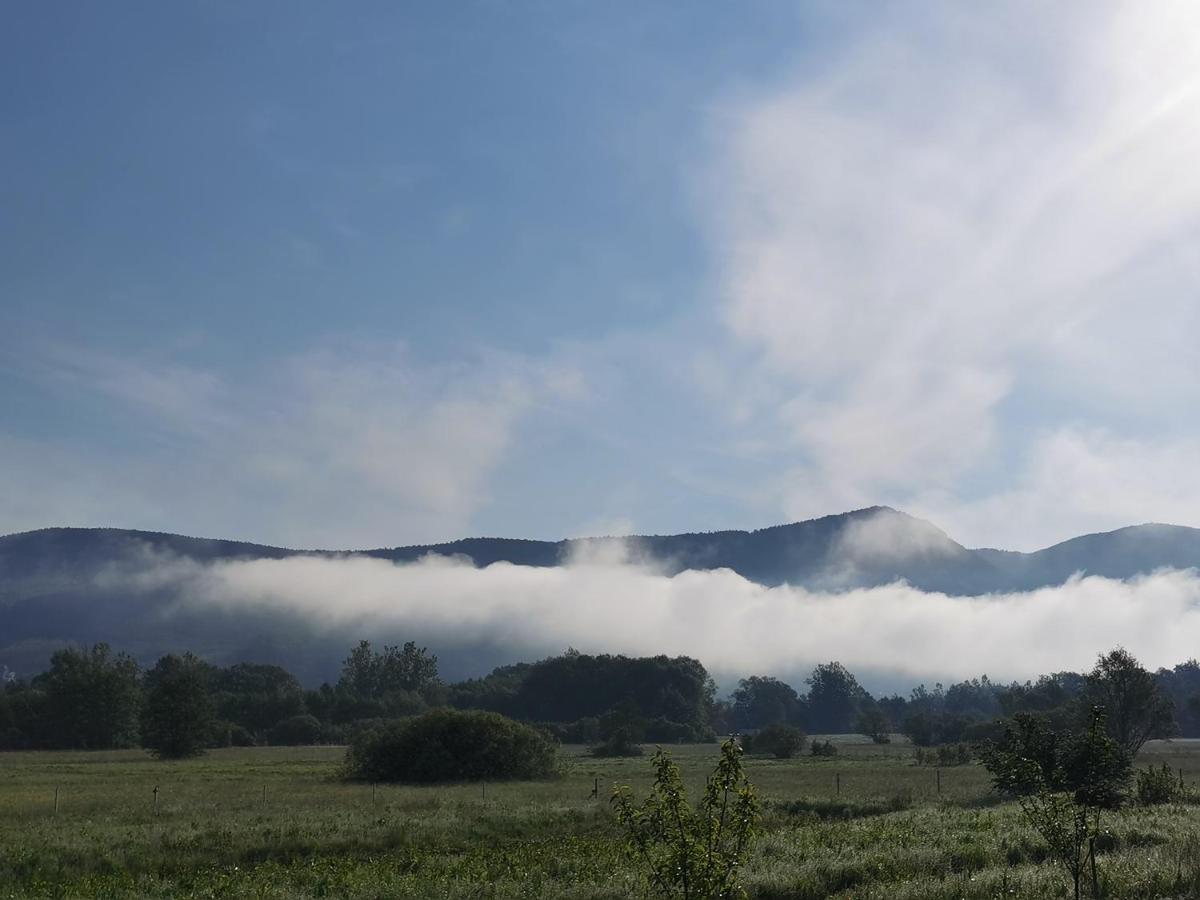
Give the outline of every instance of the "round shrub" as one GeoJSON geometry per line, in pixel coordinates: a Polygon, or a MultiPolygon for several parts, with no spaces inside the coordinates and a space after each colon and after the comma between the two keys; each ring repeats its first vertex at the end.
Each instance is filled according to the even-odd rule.
{"type": "Polygon", "coordinates": [[[312,745],[320,742],[323,730],[321,722],[315,717],[311,715],[297,715],[282,720],[272,727],[269,733],[270,744],[284,746],[312,745]]]}
{"type": "Polygon", "coordinates": [[[802,751],[806,742],[806,735],[797,727],[785,724],[777,724],[766,727],[753,736],[744,737],[742,743],[745,752],[762,755],[771,755],[781,759],[792,758],[802,751]]]}
{"type": "Polygon", "coordinates": [[[637,757],[642,756],[644,751],[638,740],[634,729],[626,726],[614,729],[607,739],[598,745],[592,748],[591,754],[596,757],[637,757]]]}
{"type": "Polygon", "coordinates": [[[418,783],[545,778],[555,773],[557,748],[553,740],[538,730],[496,713],[437,709],[415,717],[390,722],[381,727],[363,731],[353,737],[347,752],[347,768],[351,777],[369,781],[418,783]]]}
{"type": "Polygon", "coordinates": [[[1152,805],[1173,802],[1178,797],[1178,789],[1174,774],[1169,766],[1165,764],[1160,768],[1151,767],[1147,769],[1138,770],[1136,774],[1137,794],[1139,802],[1145,805],[1152,805]]]}

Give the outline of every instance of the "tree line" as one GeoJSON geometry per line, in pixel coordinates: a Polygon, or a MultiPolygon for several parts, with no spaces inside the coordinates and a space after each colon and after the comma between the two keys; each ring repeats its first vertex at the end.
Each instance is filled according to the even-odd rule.
{"type": "Polygon", "coordinates": [[[920,748],[962,743],[979,743],[997,738],[1003,732],[1003,723],[1020,715],[1035,715],[1051,728],[1066,729],[1086,720],[1095,706],[1105,709],[1110,735],[1132,754],[1149,738],[1200,735],[1200,665],[1194,660],[1150,674],[1127,650],[1117,648],[1100,656],[1094,668],[1086,673],[1060,672],[1041,676],[1037,680],[1000,685],[984,676],[943,687],[919,685],[907,696],[895,695],[873,698],[842,665],[836,662],[817,666],[806,682],[810,690],[802,696],[789,685],[771,676],[753,676],[740,681],[729,704],[716,712],[731,729],[753,731],[784,722],[814,733],[862,733],[881,743],[901,732],[920,748]]]}
{"type": "Polygon", "coordinates": [[[8,677],[0,683],[0,749],[118,749],[142,746],[161,756],[188,756],[210,747],[349,742],[358,733],[390,721],[445,707],[493,711],[537,723],[559,740],[597,740],[621,726],[636,728],[636,739],[701,741],[714,737],[709,722],[716,686],[700,662],[689,658],[589,656],[571,650],[562,656],[498,669],[486,678],[448,684],[439,679],[437,657],[414,642],[377,649],[363,640],[346,656],[339,680],[308,691],[283,667],[248,662],[219,668],[189,653],[169,654],[144,671],[134,658],[100,643],[90,648],[68,647],[53,653],[47,670],[28,680],[8,677]]]}
{"type": "Polygon", "coordinates": [[[538,725],[564,743],[700,742],[734,732],[753,733],[773,725],[788,724],[811,734],[863,733],[882,743],[899,731],[920,747],[973,742],[998,735],[998,721],[1023,713],[1036,714],[1055,727],[1067,727],[1095,705],[1104,706],[1115,737],[1130,746],[1151,737],[1200,734],[1200,664],[1194,660],[1151,674],[1120,648],[1104,655],[1089,673],[1059,672],[1021,683],[996,684],[984,676],[943,687],[919,685],[908,694],[873,697],[841,663],[816,665],[801,692],[772,675],[744,677],[728,699],[718,699],[716,685],[702,664],[691,657],[590,655],[573,650],[535,662],[499,667],[487,676],[448,684],[439,679],[437,657],[413,642],[377,649],[363,640],[348,652],[338,681],[307,690],[280,666],[246,662],[219,668],[189,653],[165,655],[149,668],[104,644],[56,651],[47,670],[28,680],[7,677],[0,682],[0,749],[110,749],[142,746],[162,756],[185,756],[212,747],[235,745],[345,743],[367,728],[441,707],[494,712],[538,725]]]}

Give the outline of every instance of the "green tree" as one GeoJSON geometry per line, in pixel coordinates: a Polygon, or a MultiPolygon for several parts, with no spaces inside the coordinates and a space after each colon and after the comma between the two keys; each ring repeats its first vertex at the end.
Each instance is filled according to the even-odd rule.
{"type": "Polygon", "coordinates": [[[58,651],[52,655],[49,669],[36,680],[45,693],[45,737],[52,746],[68,748],[105,749],[137,746],[139,730],[139,715],[142,697],[137,663],[128,654],[112,652],[107,644],[98,643],[89,650],[69,648],[58,651]]]}
{"type": "Polygon", "coordinates": [[[876,744],[883,744],[890,743],[890,738],[891,725],[886,714],[879,704],[872,700],[861,704],[856,726],[857,731],[869,737],[876,744]]]}
{"type": "Polygon", "coordinates": [[[294,676],[279,666],[248,663],[239,663],[227,668],[213,670],[209,683],[217,714],[220,718],[239,725],[253,732],[262,733],[283,720],[306,713],[303,688],[294,676]]]}
{"type": "Polygon", "coordinates": [[[311,745],[320,743],[323,731],[320,721],[311,715],[304,714],[291,717],[278,722],[269,732],[270,743],[277,746],[290,746],[311,745]]]}
{"type": "Polygon", "coordinates": [[[759,801],[741,766],[741,748],[731,739],[722,744],[720,761],[707,781],[703,797],[696,809],[688,802],[678,766],[661,748],[652,759],[656,777],[649,796],[640,806],[635,804],[630,787],[617,787],[612,799],[618,821],[625,828],[627,849],[634,860],[646,869],[652,886],[661,896],[700,900],[746,896],[739,882],[739,873],[754,838],[760,812],[759,801]]]}
{"type": "Polygon", "coordinates": [[[1105,711],[1108,733],[1132,758],[1148,739],[1170,736],[1174,725],[1174,707],[1170,700],[1161,690],[1150,673],[1126,650],[1120,647],[1100,656],[1094,669],[1086,677],[1085,699],[1090,706],[1101,706],[1105,711]]]}
{"type": "Polygon", "coordinates": [[[835,662],[816,666],[806,682],[809,686],[807,698],[808,728],[813,732],[840,734],[854,732],[861,704],[870,699],[866,691],[860,687],[855,678],[841,663],[835,662]]]}
{"type": "Polygon", "coordinates": [[[394,692],[421,692],[435,685],[438,679],[437,657],[429,653],[427,648],[419,648],[411,640],[401,647],[385,646],[382,652],[374,651],[369,641],[362,640],[351,652],[344,662],[339,687],[351,691],[359,697],[379,700],[394,692]]]}
{"type": "Polygon", "coordinates": [[[208,665],[189,652],[181,656],[169,655],[161,657],[145,678],[146,699],[142,720],[142,744],[160,758],[181,758],[203,754],[213,732],[214,710],[208,691],[208,665]]]}
{"type": "Polygon", "coordinates": [[[1102,812],[1117,809],[1125,800],[1131,769],[1131,758],[1124,748],[1106,733],[1105,713],[1098,706],[1091,711],[1088,727],[1082,731],[1053,731],[1041,717],[1020,713],[1009,722],[1002,738],[985,751],[983,758],[997,791],[1018,800],[1025,818],[1046,842],[1055,858],[1068,870],[1078,900],[1084,877],[1090,866],[1093,896],[1100,897],[1094,841],[1100,833],[1102,812]]]}
{"type": "Polygon", "coordinates": [[[794,721],[800,708],[800,700],[795,690],[789,685],[772,676],[756,676],[741,679],[732,695],[735,722],[739,728],[752,729],[762,728],[776,723],[794,721]]]}

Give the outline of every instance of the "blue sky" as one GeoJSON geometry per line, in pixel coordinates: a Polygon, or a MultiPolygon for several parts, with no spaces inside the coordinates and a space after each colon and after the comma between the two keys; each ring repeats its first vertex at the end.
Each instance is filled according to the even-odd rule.
{"type": "Polygon", "coordinates": [[[308,546],[393,545],[483,534],[535,537],[753,527],[883,502],[929,517],[966,543],[1028,548],[1086,531],[1156,519],[1200,526],[1197,329],[1200,324],[1199,24],[1187,5],[1017,4],[981,11],[939,4],[493,4],[28,4],[5,11],[0,74],[0,532],[60,524],[117,525],[308,546]]]}

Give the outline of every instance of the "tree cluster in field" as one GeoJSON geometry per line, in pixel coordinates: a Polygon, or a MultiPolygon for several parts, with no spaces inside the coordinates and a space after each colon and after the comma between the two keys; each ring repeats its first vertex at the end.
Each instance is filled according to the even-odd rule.
{"type": "Polygon", "coordinates": [[[620,731],[635,742],[670,743],[706,741],[715,739],[712,718],[717,687],[702,664],[693,658],[662,656],[635,658],[618,655],[588,655],[570,649],[562,655],[535,662],[502,667],[483,678],[467,680],[447,689],[450,706],[494,711],[516,719],[544,723],[563,743],[604,743],[620,731]]]}
{"type": "Polygon", "coordinates": [[[984,677],[948,686],[918,687],[907,696],[872,697],[840,662],[815,667],[803,695],[777,678],[760,674],[741,680],[729,700],[717,700],[715,684],[701,663],[689,657],[592,655],[571,651],[536,662],[500,667],[485,677],[448,685],[439,679],[436,656],[410,642],[377,650],[364,640],[350,651],[338,682],[306,691],[294,676],[278,666],[246,663],[217,668],[190,654],[165,656],[149,669],[102,644],[88,649],[67,648],[54,653],[48,670],[27,681],[9,678],[0,683],[0,749],[104,749],[143,746],[164,756],[185,756],[209,747],[351,742],[357,734],[391,721],[442,708],[481,710],[535,724],[559,742],[592,744],[598,755],[636,755],[644,742],[660,744],[713,740],[717,734],[740,733],[749,752],[787,756],[806,734],[861,733],[882,744],[899,731],[920,747],[978,743],[1001,734],[1000,720],[1031,712],[1058,728],[1080,722],[1094,705],[1104,706],[1115,740],[1131,748],[1149,737],[1196,733],[1200,723],[1200,663],[1193,661],[1151,675],[1122,650],[1105,655],[1091,674],[1055,673],[1032,682],[998,685],[984,677]],[[788,726],[796,732],[780,742],[755,737],[773,726],[788,726]]]}

